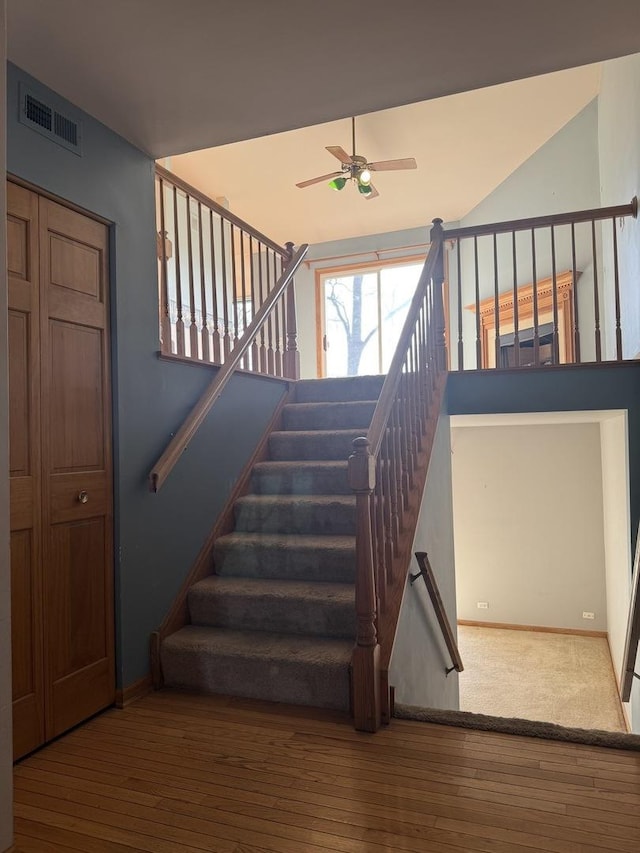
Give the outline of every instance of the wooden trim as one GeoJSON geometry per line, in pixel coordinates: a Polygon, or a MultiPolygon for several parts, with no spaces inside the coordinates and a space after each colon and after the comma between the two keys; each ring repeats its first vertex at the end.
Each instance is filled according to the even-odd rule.
{"type": "Polygon", "coordinates": [[[308,249],[308,244],[303,244],[296,251],[291,261],[283,271],[271,292],[249,324],[241,338],[233,348],[226,361],[205,389],[157,461],[149,475],[150,491],[158,492],[204,421],[231,378],[237,366],[253,341],[257,333],[273,311],[294,276],[308,249]]]}
{"type": "MultiPolygon", "coordinates": [[[[401,266],[413,263],[425,263],[425,255],[405,255],[387,259],[348,264],[331,267],[314,268],[316,323],[316,360],[317,378],[324,378],[326,374],[326,359],[323,344],[323,338],[326,333],[322,278],[327,275],[353,272],[357,270],[379,269],[392,266],[401,266]]],[[[428,253],[431,244],[425,244],[428,253]]],[[[352,255],[348,255],[344,258],[355,257],[352,255]]]]}
{"type": "MultiPolygon", "coordinates": [[[[555,285],[558,319],[558,327],[561,332],[562,348],[559,352],[560,364],[573,363],[574,359],[573,333],[574,297],[574,275],[571,269],[555,275],[555,285]]],[[[475,302],[464,307],[475,314],[478,307],[481,321],[481,345],[482,367],[495,369],[496,365],[490,362],[495,359],[495,348],[489,339],[490,333],[496,329],[496,312],[495,295],[491,295],[480,302],[477,307],[475,302]]],[[[533,282],[518,288],[517,308],[518,328],[521,332],[534,326],[534,291],[533,282]]],[[[552,314],[553,308],[554,276],[537,281],[537,318],[539,323],[542,315],[552,314]]],[[[499,328],[502,335],[513,324],[516,314],[513,291],[505,291],[498,296],[498,308],[499,328]]],[[[577,270],[575,284],[582,273],[577,270]]]]}
{"type": "Polygon", "coordinates": [[[153,688],[152,674],[148,674],[124,688],[116,690],[115,699],[115,703],[116,707],[122,709],[151,692],[153,688]]]}
{"type": "Polygon", "coordinates": [[[285,258],[287,257],[286,249],[275,242],[233,213],[173,173],[156,163],[155,170],[156,176],[173,185],[187,194],[194,200],[199,202],[212,210],[225,219],[270,248],[275,252],[285,258]]]}
{"type": "Polygon", "coordinates": [[[565,224],[596,221],[629,216],[636,218],[638,211],[638,200],[635,196],[629,204],[535,217],[526,219],[514,220],[446,230],[444,236],[445,240],[458,239],[527,230],[565,224]]]}
{"type": "Polygon", "coordinates": [[[5,176],[8,181],[24,188],[42,197],[58,204],[108,227],[114,225],[113,220],[106,219],[93,211],[76,204],[63,197],[54,194],[33,183],[22,178],[8,171],[5,176]]]}
{"type": "Polygon", "coordinates": [[[457,625],[462,626],[492,628],[510,630],[536,632],[570,635],[599,638],[608,638],[607,631],[601,631],[555,627],[526,625],[457,619],[457,625]]]}
{"type": "Polygon", "coordinates": [[[268,458],[268,442],[271,432],[282,428],[283,408],[292,398],[294,389],[290,389],[280,400],[257,446],[241,472],[222,510],[199,552],[190,570],[184,580],[165,618],[158,629],[152,635],[151,655],[152,659],[152,672],[154,676],[154,685],[158,687],[162,686],[161,670],[159,662],[159,645],[163,639],[189,623],[189,618],[187,598],[190,587],[203,578],[215,573],[212,557],[215,541],[222,536],[234,530],[234,505],[239,498],[249,493],[250,482],[253,469],[256,464],[268,458]]]}

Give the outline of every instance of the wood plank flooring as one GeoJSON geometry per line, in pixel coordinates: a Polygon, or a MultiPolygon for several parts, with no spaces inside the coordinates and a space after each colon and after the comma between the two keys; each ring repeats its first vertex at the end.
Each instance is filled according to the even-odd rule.
{"type": "Polygon", "coordinates": [[[640,753],[611,750],[397,720],[374,736],[356,733],[345,715],[222,697],[204,697],[164,690],[148,696],[123,710],[110,710],[20,763],[15,770],[16,853],[89,853],[145,851],[152,853],[326,853],[333,850],[342,853],[459,853],[466,850],[493,853],[640,851],[640,753]]]}

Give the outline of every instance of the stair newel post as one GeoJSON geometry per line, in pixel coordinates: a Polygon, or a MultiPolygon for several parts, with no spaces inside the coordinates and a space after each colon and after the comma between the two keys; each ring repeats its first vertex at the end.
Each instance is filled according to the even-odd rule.
{"type": "MultiPolygon", "coordinates": [[[[297,344],[297,325],[295,291],[294,281],[292,280],[289,284],[286,291],[286,345],[284,369],[284,377],[296,380],[300,378],[300,356],[297,344]]],[[[290,263],[294,250],[294,244],[288,241],[285,245],[287,255],[284,261],[285,268],[290,263]]]]}
{"type": "Polygon", "coordinates": [[[376,626],[377,608],[370,503],[373,499],[376,480],[375,469],[375,458],[371,456],[369,442],[366,436],[353,440],[354,453],[348,459],[348,471],[349,483],[356,496],[356,640],[352,660],[352,681],[354,722],[357,730],[375,732],[381,725],[380,673],[379,668],[380,648],[378,643],[376,626]]]}
{"type": "Polygon", "coordinates": [[[438,371],[446,371],[448,362],[447,356],[445,318],[443,295],[444,271],[444,230],[442,226],[443,220],[435,217],[430,233],[431,244],[436,245],[438,254],[433,276],[435,325],[436,339],[435,343],[436,349],[436,366],[438,371]]]}

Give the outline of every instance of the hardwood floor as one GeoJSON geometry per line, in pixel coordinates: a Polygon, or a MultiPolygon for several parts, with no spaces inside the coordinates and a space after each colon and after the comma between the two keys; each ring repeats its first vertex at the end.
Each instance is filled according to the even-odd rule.
{"type": "Polygon", "coordinates": [[[408,851],[419,853],[458,853],[472,850],[493,853],[640,851],[640,752],[609,750],[397,720],[374,736],[356,733],[346,717],[334,713],[219,697],[203,697],[165,691],[150,695],[123,710],[109,710],[20,763],[15,770],[16,853],[78,852],[225,853],[374,853],[408,851]]]}

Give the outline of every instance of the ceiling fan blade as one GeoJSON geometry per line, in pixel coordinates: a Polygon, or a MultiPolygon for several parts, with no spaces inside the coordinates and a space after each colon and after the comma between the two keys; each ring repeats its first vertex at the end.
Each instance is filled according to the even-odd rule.
{"type": "Polygon", "coordinates": [[[417,164],[415,158],[406,158],[404,159],[400,159],[380,161],[367,164],[369,170],[374,171],[405,170],[403,169],[417,169],[417,164]]]}
{"type": "Polygon", "coordinates": [[[370,188],[371,188],[371,192],[365,195],[365,199],[369,200],[373,199],[379,196],[379,193],[375,187],[371,184],[369,184],[370,188]]]}
{"type": "Polygon", "coordinates": [[[301,182],[295,185],[300,188],[304,188],[308,186],[338,177],[342,176],[344,172],[340,171],[338,172],[334,172],[301,182]]]}
{"type": "Polygon", "coordinates": [[[352,157],[340,146],[327,146],[326,150],[339,160],[345,165],[352,165],[352,157]]]}

